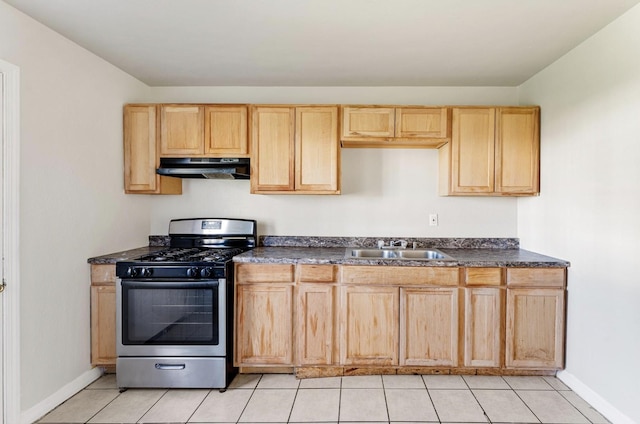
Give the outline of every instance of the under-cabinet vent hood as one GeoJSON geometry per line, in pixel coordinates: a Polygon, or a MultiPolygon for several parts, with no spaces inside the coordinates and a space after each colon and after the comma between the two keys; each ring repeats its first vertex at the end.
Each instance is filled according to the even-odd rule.
{"type": "Polygon", "coordinates": [[[184,178],[232,179],[249,179],[250,175],[250,162],[249,158],[160,158],[160,166],[157,170],[158,174],[165,176],[184,178]]]}

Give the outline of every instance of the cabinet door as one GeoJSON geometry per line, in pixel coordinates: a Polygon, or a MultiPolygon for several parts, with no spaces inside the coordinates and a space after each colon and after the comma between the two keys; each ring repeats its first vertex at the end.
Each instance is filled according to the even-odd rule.
{"type": "Polygon", "coordinates": [[[565,291],[561,289],[518,289],[507,289],[506,353],[505,364],[509,368],[559,369],[563,367],[564,351],[564,313],[565,291]]]}
{"type": "Polygon", "coordinates": [[[157,109],[155,105],[125,105],[123,119],[124,127],[124,173],[125,193],[156,194],[181,194],[182,184],[181,179],[160,176],[155,172],[158,164],[156,129],[157,125],[157,109]]]}
{"type": "Polygon", "coordinates": [[[395,136],[403,138],[447,138],[447,108],[408,108],[402,107],[396,109],[395,130],[395,136]]]}
{"type": "Polygon", "coordinates": [[[534,194],[539,192],[539,108],[497,108],[496,119],[496,191],[505,194],[534,194]]]}
{"type": "Polygon", "coordinates": [[[117,357],[116,350],[116,293],[114,285],[103,286],[91,286],[91,363],[95,366],[115,366],[117,357]]]}
{"type": "Polygon", "coordinates": [[[344,107],[342,111],[343,126],[342,127],[342,138],[381,137],[390,138],[395,136],[395,108],[377,107],[344,107]]]}
{"type": "Polygon", "coordinates": [[[294,191],[294,139],[295,109],[286,107],[255,107],[252,112],[252,166],[251,189],[252,193],[275,191],[294,191]]]}
{"type": "Polygon", "coordinates": [[[400,365],[419,366],[457,366],[458,348],[458,288],[401,288],[400,325],[400,365]]]}
{"type": "Polygon", "coordinates": [[[313,284],[301,283],[296,289],[296,361],[298,365],[328,365],[333,364],[334,342],[335,286],[330,284],[313,284]]]}
{"type": "Polygon", "coordinates": [[[450,178],[450,188],[451,194],[494,193],[494,162],[495,108],[454,108],[452,112],[452,139],[450,153],[451,157],[450,178]]]}
{"type": "Polygon", "coordinates": [[[296,111],[295,128],[295,190],[300,191],[311,191],[316,192],[339,193],[339,157],[338,128],[338,107],[297,107],[296,111]]]}
{"type": "Polygon", "coordinates": [[[501,367],[502,338],[503,330],[501,314],[502,308],[503,290],[496,288],[465,288],[465,304],[464,365],[468,367],[501,367]]]}
{"type": "Polygon", "coordinates": [[[205,145],[204,151],[205,155],[215,157],[247,157],[249,153],[248,134],[247,106],[205,106],[205,145]]]}
{"type": "Polygon", "coordinates": [[[293,284],[271,283],[265,284],[237,284],[236,289],[236,366],[275,365],[293,365],[292,353],[293,349],[292,331],[293,303],[293,284]]]}
{"type": "Polygon", "coordinates": [[[341,308],[340,331],[341,342],[340,351],[341,365],[398,365],[398,322],[399,292],[397,287],[343,286],[341,294],[341,308]]]}
{"type": "Polygon", "coordinates": [[[160,156],[165,157],[203,156],[204,151],[204,107],[195,105],[163,105],[161,108],[161,113],[160,156]]]}

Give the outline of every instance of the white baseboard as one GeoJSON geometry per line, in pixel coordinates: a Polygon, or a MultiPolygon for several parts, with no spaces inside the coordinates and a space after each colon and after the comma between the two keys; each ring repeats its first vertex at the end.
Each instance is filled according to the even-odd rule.
{"type": "Polygon", "coordinates": [[[47,398],[27,410],[22,412],[20,416],[20,420],[21,424],[31,424],[41,418],[62,403],[83,389],[102,375],[102,369],[97,367],[84,373],[74,380],[64,386],[47,398]]]}
{"type": "Polygon", "coordinates": [[[608,420],[614,424],[637,424],[636,422],[620,411],[616,408],[572,374],[564,370],[557,373],[557,377],[579,396],[592,406],[608,420]]]}

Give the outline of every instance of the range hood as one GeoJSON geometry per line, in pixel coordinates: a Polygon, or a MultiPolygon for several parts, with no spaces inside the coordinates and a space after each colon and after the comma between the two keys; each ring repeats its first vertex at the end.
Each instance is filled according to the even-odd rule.
{"type": "Polygon", "coordinates": [[[249,179],[250,175],[250,162],[249,158],[160,158],[160,166],[157,170],[157,174],[173,177],[184,178],[232,179],[249,179]]]}

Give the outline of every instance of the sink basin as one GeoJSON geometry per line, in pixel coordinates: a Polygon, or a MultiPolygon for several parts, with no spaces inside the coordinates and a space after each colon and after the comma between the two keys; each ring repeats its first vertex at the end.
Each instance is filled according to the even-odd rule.
{"type": "Polygon", "coordinates": [[[347,249],[345,255],[346,258],[364,259],[376,259],[423,260],[451,260],[454,259],[436,249],[378,249],[354,248],[352,249],[347,249]]]}

